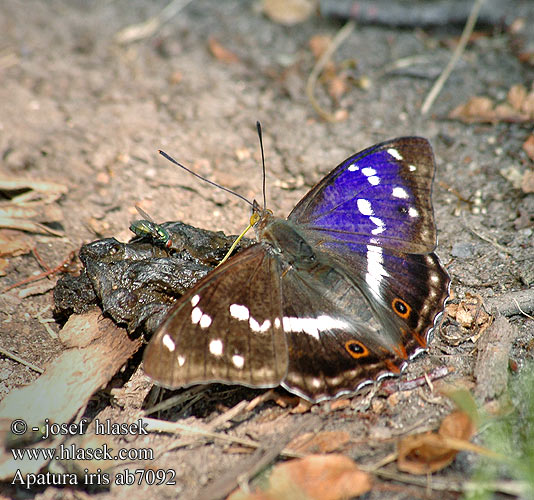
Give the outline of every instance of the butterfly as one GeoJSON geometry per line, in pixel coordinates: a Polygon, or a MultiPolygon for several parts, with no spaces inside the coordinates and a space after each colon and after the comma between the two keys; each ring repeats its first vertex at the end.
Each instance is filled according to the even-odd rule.
{"type": "Polygon", "coordinates": [[[285,219],[274,216],[271,211],[254,202],[252,220],[258,241],[212,271],[177,301],[147,346],[144,356],[144,371],[157,383],[170,389],[200,383],[219,382],[261,388],[280,386],[305,399],[315,402],[357,392],[364,385],[401,372],[412,358],[425,350],[449,295],[450,278],[434,252],[437,242],[431,195],[435,164],[431,146],[425,138],[401,137],[368,148],[346,159],[310,190],[285,219]]]}

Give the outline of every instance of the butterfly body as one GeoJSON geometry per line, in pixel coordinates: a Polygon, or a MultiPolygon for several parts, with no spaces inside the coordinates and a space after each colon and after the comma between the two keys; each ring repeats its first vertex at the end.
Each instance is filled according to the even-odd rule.
{"type": "Polygon", "coordinates": [[[242,251],[209,274],[179,300],[147,347],[144,360],[145,371],[157,382],[170,388],[205,382],[237,383],[254,387],[281,386],[314,402],[356,391],[365,384],[400,372],[411,358],[426,349],[428,340],[448,296],[449,278],[433,251],[436,239],[430,196],[434,167],[432,151],[426,139],[407,137],[380,144],[348,158],[313,188],[284,220],[255,205],[258,221],[255,226],[258,243],[242,251]]]}

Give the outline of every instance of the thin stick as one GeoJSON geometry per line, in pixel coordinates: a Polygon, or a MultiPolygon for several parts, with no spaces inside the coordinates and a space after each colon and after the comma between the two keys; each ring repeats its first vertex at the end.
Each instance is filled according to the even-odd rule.
{"type": "Polygon", "coordinates": [[[485,241],[495,247],[496,249],[509,255],[514,255],[514,253],[510,250],[505,247],[504,247],[491,238],[490,237],[478,232],[474,229],[466,225],[465,227],[475,235],[484,241],[485,241]]]}
{"type": "Polygon", "coordinates": [[[421,109],[421,114],[423,115],[427,114],[441,90],[446,81],[449,77],[465,49],[465,48],[474,28],[481,8],[485,0],[475,0],[460,39],[449,62],[441,74],[436,81],[426,98],[421,109]]]}
{"type": "Polygon", "coordinates": [[[50,272],[51,270],[50,268],[42,258],[39,254],[36,247],[34,247],[31,249],[34,256],[41,267],[46,271],[50,272]]]}
{"type": "Polygon", "coordinates": [[[12,289],[31,282],[39,280],[50,275],[54,274],[62,269],[67,263],[73,259],[76,252],[72,251],[67,258],[56,267],[54,268],[39,274],[39,275],[29,277],[23,280],[13,284],[7,287],[0,291],[0,295],[12,289]]]}
{"type": "Polygon", "coordinates": [[[188,5],[193,0],[173,0],[155,16],[151,17],[147,21],[137,24],[131,25],[123,29],[116,34],[115,39],[119,44],[125,44],[140,40],[151,36],[158,32],[161,27],[172,19],[177,13],[188,5]]]}
{"type": "Polygon", "coordinates": [[[338,32],[327,49],[316,63],[309,76],[306,86],[306,94],[316,112],[325,120],[331,122],[338,121],[335,115],[324,110],[323,110],[314,96],[314,89],[317,81],[322,71],[337,49],[350,34],[353,30],[355,26],[355,21],[348,21],[338,32]]]}
{"type": "Polygon", "coordinates": [[[513,300],[515,303],[519,311],[525,316],[530,319],[534,320],[534,317],[528,314],[524,311],[523,310],[516,299],[514,297],[513,300]]]}
{"type": "Polygon", "coordinates": [[[143,423],[147,423],[147,432],[155,431],[173,433],[179,433],[196,434],[208,438],[236,444],[239,444],[247,447],[256,448],[260,447],[260,443],[246,438],[242,438],[212,431],[179,423],[180,422],[170,422],[146,417],[142,417],[143,423]]]}
{"type": "Polygon", "coordinates": [[[40,374],[44,373],[44,370],[36,365],[30,362],[25,360],[17,355],[7,350],[0,347],[0,354],[1,354],[14,360],[40,374]]]}

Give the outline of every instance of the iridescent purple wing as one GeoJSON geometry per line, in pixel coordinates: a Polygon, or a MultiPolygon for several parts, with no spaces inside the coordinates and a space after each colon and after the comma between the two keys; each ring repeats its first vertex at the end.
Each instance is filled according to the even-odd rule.
{"type": "Polygon", "coordinates": [[[434,172],[434,159],[431,147],[426,139],[417,137],[404,137],[381,143],[354,155],[343,162],[312,189],[291,212],[288,219],[304,227],[313,239],[319,242],[333,241],[359,245],[375,245],[399,252],[424,254],[432,251],[436,245],[436,237],[431,200],[431,190],[434,172]]]}
{"type": "MultiPolygon", "coordinates": [[[[349,339],[345,344],[346,354],[357,358],[369,372],[369,380],[400,372],[407,361],[426,348],[430,335],[442,312],[448,295],[450,278],[433,251],[436,245],[436,232],[431,201],[431,191],[434,172],[433,154],[429,142],[422,138],[406,137],[379,144],[354,155],[343,162],[312,189],[289,215],[288,219],[324,262],[329,262],[339,275],[339,280],[345,288],[353,287],[362,294],[378,324],[372,335],[360,327],[337,334],[336,339],[349,339]],[[375,374],[371,368],[375,358],[381,360],[375,374]],[[349,347],[360,347],[359,352],[350,352],[349,347]]],[[[341,391],[351,377],[341,369],[342,376],[328,377],[328,372],[337,373],[334,364],[319,344],[310,349],[310,336],[296,332],[288,337],[290,361],[286,386],[293,387],[305,394],[307,390],[294,374],[299,375],[302,371],[300,365],[303,358],[290,353],[313,352],[314,359],[324,375],[315,382],[319,392],[330,393],[335,380],[339,380],[337,386],[341,391]]],[[[367,380],[359,379],[355,371],[360,365],[354,365],[352,383],[364,384],[367,380]]],[[[284,303],[291,303],[289,287],[283,286],[284,303]]],[[[339,311],[352,307],[358,301],[354,298],[339,311]]],[[[333,283],[324,283],[325,290],[333,290],[333,283]]],[[[365,308],[357,303],[361,312],[365,308]]]]}

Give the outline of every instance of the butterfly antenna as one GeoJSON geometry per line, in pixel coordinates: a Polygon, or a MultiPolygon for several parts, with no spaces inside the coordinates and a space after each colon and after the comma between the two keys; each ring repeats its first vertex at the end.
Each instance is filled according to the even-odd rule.
{"type": "Polygon", "coordinates": [[[262,182],[263,202],[263,206],[264,212],[266,209],[266,174],[265,163],[263,143],[262,136],[262,132],[261,125],[258,120],[256,124],[260,145],[261,154],[262,160],[262,182]]]}
{"type": "Polygon", "coordinates": [[[250,206],[254,207],[254,204],[249,200],[243,196],[236,192],[204,177],[196,173],[190,169],[180,163],[163,151],[159,149],[159,153],[165,158],[176,165],[180,167],[189,173],[203,181],[208,183],[237,197],[249,204],[250,206]]]}

